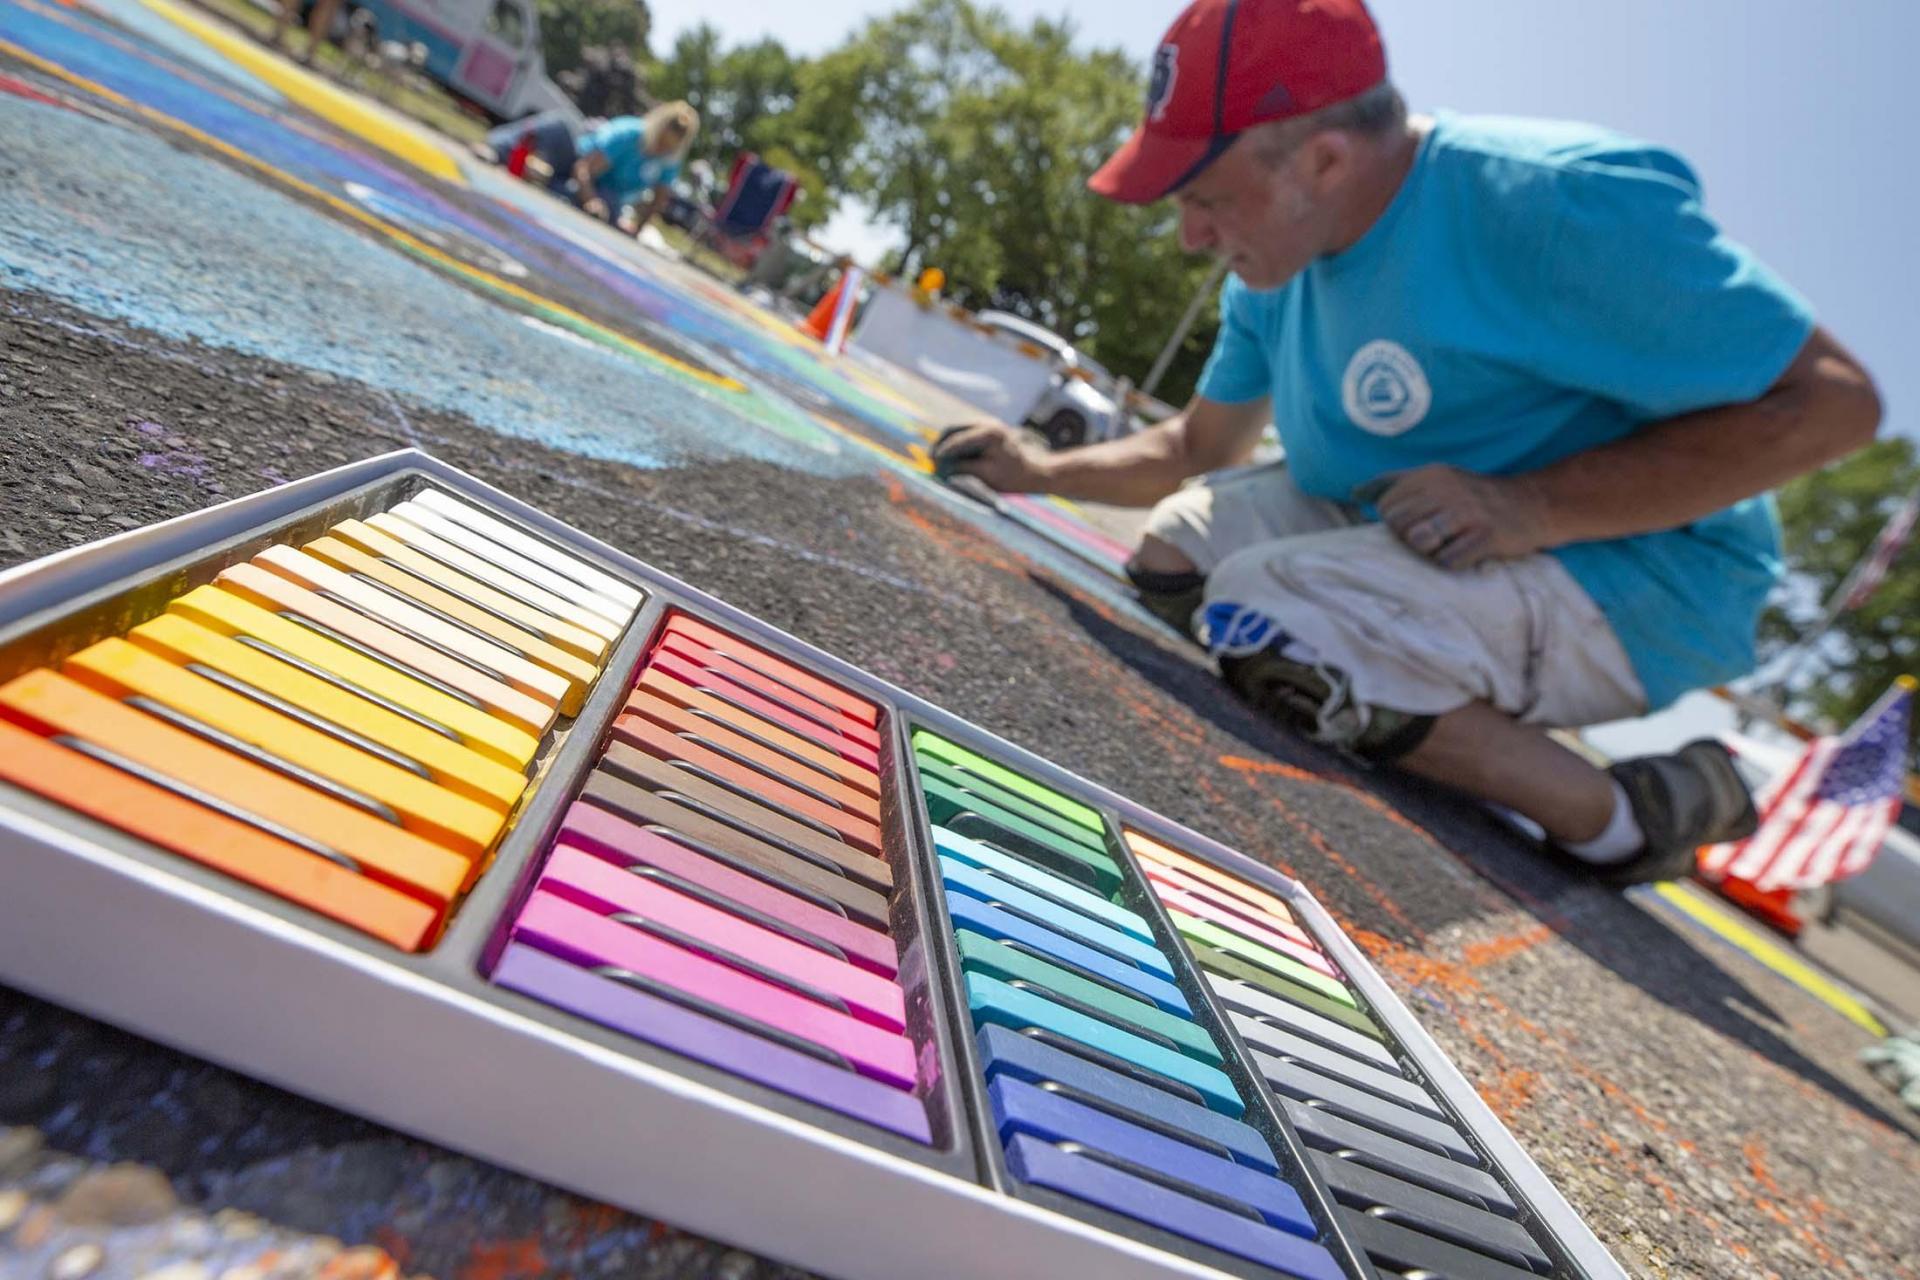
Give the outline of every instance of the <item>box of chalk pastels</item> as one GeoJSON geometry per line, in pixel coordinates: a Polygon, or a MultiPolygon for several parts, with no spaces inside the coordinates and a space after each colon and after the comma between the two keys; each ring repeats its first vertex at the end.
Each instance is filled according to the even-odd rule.
{"type": "Polygon", "coordinates": [[[0,981],[334,1106],[584,1193],[831,1276],[1219,1276],[1479,1280],[1624,1274],[1304,887],[775,629],[421,453],[411,451],[359,463],[0,573],[0,981]]]}

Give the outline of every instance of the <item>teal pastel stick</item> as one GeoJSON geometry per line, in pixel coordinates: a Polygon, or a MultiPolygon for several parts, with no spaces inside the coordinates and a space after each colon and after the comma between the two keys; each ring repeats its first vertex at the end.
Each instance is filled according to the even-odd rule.
{"type": "Polygon", "coordinates": [[[1219,1069],[981,973],[965,974],[969,1005],[976,1028],[998,1024],[1016,1032],[1035,1027],[1080,1043],[1197,1091],[1209,1109],[1238,1119],[1246,1109],[1229,1078],[1219,1069]]]}
{"type": "Polygon", "coordinates": [[[941,853],[1005,879],[1014,881],[1036,893],[1125,932],[1143,942],[1153,943],[1153,934],[1146,921],[1137,914],[1108,901],[1077,885],[963,835],[936,826],[931,830],[937,850],[941,853]]]}
{"type": "Polygon", "coordinates": [[[1172,965],[1157,947],[1038,895],[1010,881],[1000,879],[943,854],[939,859],[943,882],[948,889],[994,903],[1079,940],[1089,946],[1126,961],[1160,978],[1173,979],[1172,965]]]}

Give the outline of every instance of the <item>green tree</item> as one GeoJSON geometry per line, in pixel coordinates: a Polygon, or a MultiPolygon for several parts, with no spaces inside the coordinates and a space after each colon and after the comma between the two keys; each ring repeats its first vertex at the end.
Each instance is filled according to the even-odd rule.
{"type": "MultiPolygon", "coordinates": [[[[1851,570],[1872,547],[1891,516],[1920,482],[1920,451],[1910,439],[1888,437],[1843,462],[1789,484],[1779,495],[1790,575],[1788,586],[1761,622],[1762,659],[1774,658],[1792,649],[1851,570]]],[[[1897,555],[1885,579],[1861,607],[1840,614],[1827,638],[1817,645],[1793,690],[1794,710],[1844,725],[1858,716],[1901,674],[1920,674],[1920,538],[1897,555]]]]}
{"type": "MultiPolygon", "coordinates": [[[[1110,204],[1086,192],[1084,182],[1139,119],[1145,84],[1139,70],[1119,51],[1080,51],[1071,24],[1046,18],[1018,27],[1001,11],[962,0],[921,0],[898,13],[871,21],[848,42],[802,70],[794,143],[840,191],[858,197],[905,236],[899,266],[908,271],[936,264],[947,272],[950,296],[967,306],[1011,309],[1063,334],[1120,373],[1142,377],[1208,267],[1179,251],[1169,207],[1141,209],[1110,204]]],[[[1211,316],[1182,349],[1162,393],[1179,400],[1190,390],[1212,338],[1211,316]]]]}
{"type": "Polygon", "coordinates": [[[635,59],[645,58],[652,17],[647,0],[538,0],[543,55],[550,73],[572,70],[582,65],[582,51],[588,47],[624,48],[635,59]]]}

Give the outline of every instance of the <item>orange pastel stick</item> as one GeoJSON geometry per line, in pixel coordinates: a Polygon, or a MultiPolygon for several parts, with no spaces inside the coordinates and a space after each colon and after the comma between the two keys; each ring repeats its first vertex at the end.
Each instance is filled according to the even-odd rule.
{"type": "Polygon", "coordinates": [[[212,682],[125,639],[110,637],[67,657],[60,670],[66,675],[116,699],[144,698],[290,764],[387,806],[405,827],[468,858],[479,858],[488,850],[504,823],[504,814],[212,682]]]}
{"type": "Polygon", "coordinates": [[[317,623],[397,663],[478,701],[490,714],[537,736],[543,735],[557,717],[558,708],[521,693],[502,682],[455,661],[384,624],[375,622],[260,566],[248,563],[233,566],[219,573],[215,583],[270,611],[291,613],[317,623]]]}
{"type": "Polygon", "coordinates": [[[272,836],[251,825],[205,807],[9,723],[0,720],[0,779],[25,789],[407,951],[420,951],[439,928],[440,913],[432,906],[272,836]]]}
{"type": "Polygon", "coordinates": [[[44,667],[0,686],[0,715],[45,736],[64,734],[111,751],[149,769],[321,843],[354,861],[367,877],[395,886],[443,911],[481,865],[355,807],[242,758],[44,667]]]}

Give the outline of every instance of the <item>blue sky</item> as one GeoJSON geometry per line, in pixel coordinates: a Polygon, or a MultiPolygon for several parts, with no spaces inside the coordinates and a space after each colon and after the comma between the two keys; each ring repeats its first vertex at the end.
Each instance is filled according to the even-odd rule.
{"type": "MultiPolygon", "coordinates": [[[[1920,44],[1920,4],[1907,0],[1840,0],[1826,5],[1765,0],[1374,0],[1373,9],[1386,35],[1393,74],[1416,107],[1587,119],[1672,145],[1692,160],[1704,179],[1710,211],[1812,299],[1826,324],[1862,357],[1879,379],[1895,430],[1920,436],[1920,246],[1914,209],[1920,204],[1920,149],[1911,132],[1912,53],[1920,44]]],[[[865,19],[896,7],[884,0],[813,0],[802,6],[759,0],[654,0],[655,49],[665,51],[677,31],[705,19],[731,44],[771,34],[800,52],[830,48],[865,19]]],[[[1118,45],[1143,62],[1179,5],[1161,0],[1012,0],[1002,6],[1020,18],[1064,13],[1077,20],[1087,44],[1118,45]]],[[[852,247],[882,240],[851,210],[833,225],[834,238],[852,247]]]]}

